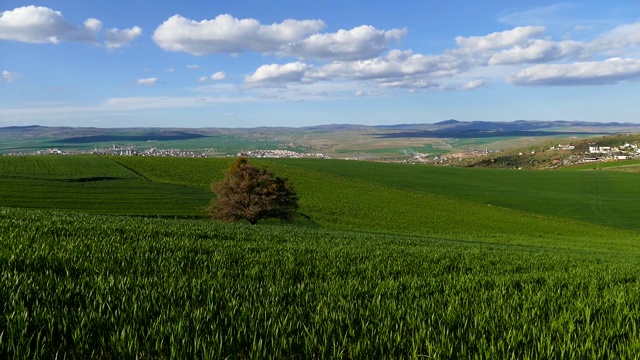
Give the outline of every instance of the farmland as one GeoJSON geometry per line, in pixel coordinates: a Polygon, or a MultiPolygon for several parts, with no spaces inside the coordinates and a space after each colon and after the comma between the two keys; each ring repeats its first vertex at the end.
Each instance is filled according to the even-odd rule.
{"type": "Polygon", "coordinates": [[[640,279],[640,227],[634,219],[638,211],[637,174],[617,171],[526,171],[452,168],[305,159],[255,161],[292,180],[300,196],[301,212],[307,216],[287,225],[271,222],[259,225],[211,223],[202,209],[210,202],[209,183],[220,178],[231,160],[85,156],[77,157],[34,156],[30,157],[0,157],[0,302],[3,306],[0,324],[0,357],[55,357],[55,353],[77,358],[456,358],[636,358],[640,351],[640,279]]]}
{"type": "Polygon", "coordinates": [[[258,149],[273,150],[291,150],[301,153],[321,153],[333,158],[366,158],[404,160],[416,153],[428,154],[433,157],[449,154],[466,154],[475,159],[478,155],[477,150],[497,151],[525,146],[534,146],[550,142],[557,144],[606,134],[637,133],[639,128],[637,124],[626,124],[550,121],[518,121],[509,123],[478,121],[469,122],[449,120],[433,124],[401,124],[384,126],[342,125],[313,126],[304,128],[254,128],[250,129],[206,128],[193,129],[187,128],[79,128],[32,126],[0,128],[0,154],[26,154],[56,149],[67,152],[93,152],[104,153],[99,150],[118,148],[141,152],[153,149],[178,149],[219,156],[235,155],[239,152],[258,149]]]}

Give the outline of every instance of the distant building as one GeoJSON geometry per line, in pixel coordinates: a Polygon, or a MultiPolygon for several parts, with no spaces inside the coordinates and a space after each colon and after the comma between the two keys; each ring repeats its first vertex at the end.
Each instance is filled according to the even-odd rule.
{"type": "Polygon", "coordinates": [[[589,153],[602,153],[609,152],[612,150],[611,147],[606,146],[590,145],[589,148],[589,153]]]}

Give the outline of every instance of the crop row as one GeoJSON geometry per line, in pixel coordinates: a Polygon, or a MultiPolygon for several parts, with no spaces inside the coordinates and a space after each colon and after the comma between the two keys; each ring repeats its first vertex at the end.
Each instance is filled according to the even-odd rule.
{"type": "Polygon", "coordinates": [[[133,172],[115,163],[106,157],[90,156],[26,156],[22,157],[12,156],[0,156],[0,176],[5,177],[40,179],[51,179],[76,181],[89,180],[98,178],[126,178],[128,179],[140,177],[133,172]]]}
{"type": "Polygon", "coordinates": [[[34,357],[115,358],[378,358],[634,358],[640,351],[640,283],[637,277],[640,263],[634,254],[560,250],[458,242],[419,237],[380,235],[274,225],[257,227],[211,223],[207,221],[140,219],[0,208],[0,358],[34,357]]]}
{"type": "Polygon", "coordinates": [[[132,169],[151,181],[176,184],[209,190],[212,181],[217,181],[223,177],[223,171],[227,169],[231,163],[229,159],[211,158],[176,158],[154,157],[110,157],[111,160],[127,168],[132,169]]]}
{"type": "MultiPolygon", "coordinates": [[[[587,174],[573,173],[543,177],[536,173],[501,172],[508,178],[500,180],[493,172],[482,169],[453,169],[373,163],[305,159],[301,160],[254,161],[291,180],[300,197],[301,212],[315,223],[324,227],[385,233],[404,233],[491,242],[577,248],[613,249],[636,252],[637,232],[620,230],[589,223],[612,225],[636,223],[627,219],[633,214],[629,210],[637,206],[630,195],[631,183],[606,178],[594,179],[587,174]],[[585,188],[581,191],[563,191],[578,185],[585,188]],[[610,185],[614,180],[620,189],[612,190],[610,185]],[[586,218],[590,222],[576,221],[573,217],[586,218]],[[557,217],[547,216],[555,213],[561,215],[557,217]],[[584,196],[587,191],[594,191],[588,196],[584,196]]],[[[156,182],[165,182],[207,189],[211,182],[221,178],[228,165],[228,159],[186,159],[121,157],[112,159],[156,182]]],[[[623,229],[635,229],[635,225],[624,225],[623,229]]]]}
{"type": "Polygon", "coordinates": [[[120,179],[74,182],[51,180],[8,178],[0,177],[0,206],[30,208],[42,208],[92,212],[90,213],[162,216],[204,216],[204,208],[209,204],[212,194],[208,191],[175,185],[155,183],[138,179],[120,179]]]}
{"type": "Polygon", "coordinates": [[[640,224],[635,219],[634,210],[638,205],[637,199],[640,195],[637,175],[619,172],[601,171],[529,171],[421,166],[367,162],[339,161],[318,161],[290,159],[284,159],[277,162],[281,170],[292,169],[312,171],[324,175],[336,175],[356,181],[366,181],[399,190],[406,190],[513,209],[548,216],[556,216],[590,222],[603,225],[640,231],[640,224]]]}
{"type": "MultiPolygon", "coordinates": [[[[290,179],[299,194],[303,223],[336,229],[422,235],[453,239],[570,248],[610,250],[637,253],[638,234],[633,216],[640,203],[633,201],[636,181],[634,174],[617,174],[595,177],[583,172],[499,172],[507,181],[484,169],[452,169],[392,164],[375,164],[341,161],[255,161],[267,166],[279,175],[290,179]],[[580,190],[562,191],[574,182],[580,190]],[[450,192],[444,195],[447,185],[450,192]]],[[[24,168],[16,168],[13,173],[24,172],[25,179],[0,174],[0,205],[9,207],[50,208],[112,214],[206,217],[204,210],[214,195],[208,188],[211,182],[221,178],[230,161],[226,159],[201,159],[87,156],[73,157],[40,156],[25,158],[24,168]],[[92,181],[61,181],[49,178],[54,174],[83,163],[87,166],[76,175],[92,181]],[[116,174],[123,171],[134,175],[138,178],[101,179],[100,174],[116,174]],[[32,162],[46,164],[47,171],[29,170],[32,162]]]]}

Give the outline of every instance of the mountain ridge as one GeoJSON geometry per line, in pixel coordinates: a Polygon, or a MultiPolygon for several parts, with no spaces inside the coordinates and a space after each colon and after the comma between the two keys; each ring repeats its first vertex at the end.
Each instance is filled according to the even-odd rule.
{"type": "Polygon", "coordinates": [[[523,131],[538,130],[546,128],[574,128],[578,127],[597,128],[610,128],[619,127],[640,129],[640,124],[627,122],[593,122],[574,120],[525,120],[503,121],[488,121],[482,120],[464,121],[451,119],[433,123],[402,123],[385,125],[339,124],[327,124],[297,127],[278,126],[274,127],[263,126],[259,127],[247,128],[208,127],[192,128],[170,127],[135,127],[115,128],[50,126],[33,125],[0,127],[0,133],[14,132],[41,131],[89,131],[103,132],[136,131],[172,131],[195,132],[211,130],[274,130],[307,131],[346,131],[379,129],[380,130],[426,130],[433,131],[445,129],[449,130],[500,131],[523,131]]]}

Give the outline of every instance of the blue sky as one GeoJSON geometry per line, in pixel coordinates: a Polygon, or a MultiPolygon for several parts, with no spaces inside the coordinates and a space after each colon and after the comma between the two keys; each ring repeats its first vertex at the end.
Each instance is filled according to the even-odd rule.
{"type": "Polygon", "coordinates": [[[101,127],[224,127],[299,126],[342,123],[363,124],[431,123],[452,118],[460,120],[566,120],[640,122],[640,5],[637,0],[564,2],[544,1],[349,1],[264,0],[238,1],[57,0],[27,1],[3,0],[0,4],[0,126],[27,125],[101,127]]]}

